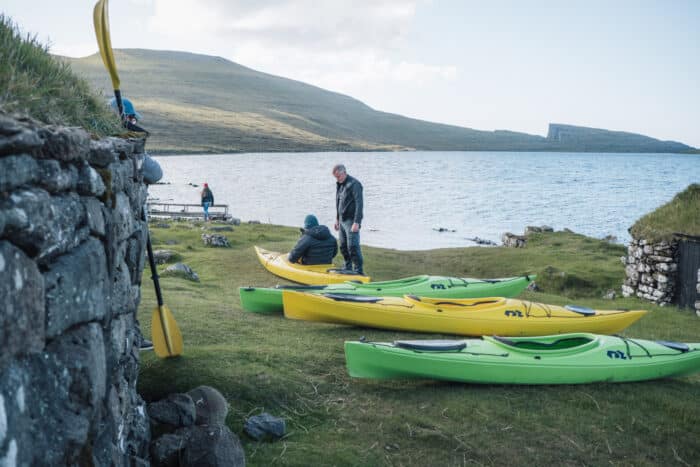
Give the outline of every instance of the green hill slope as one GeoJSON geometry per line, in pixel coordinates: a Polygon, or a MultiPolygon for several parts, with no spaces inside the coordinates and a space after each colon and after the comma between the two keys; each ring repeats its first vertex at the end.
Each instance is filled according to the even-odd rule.
{"type": "MultiPolygon", "coordinates": [[[[693,149],[685,145],[665,142],[643,137],[644,145],[611,131],[607,137],[599,135],[583,144],[580,138],[550,138],[507,131],[482,131],[428,122],[374,110],[356,99],[296,81],[255,71],[222,58],[181,52],[123,49],[114,51],[125,96],[132,99],[145,118],[144,125],[154,133],[148,144],[154,151],[169,152],[302,151],[347,150],[395,150],[406,149],[445,150],[598,151],[608,149],[632,152],[677,152],[693,149]]],[[[110,82],[97,55],[76,59],[67,59],[77,73],[85,77],[107,96],[111,95],[110,82]]]]}
{"type": "Polygon", "coordinates": [[[114,113],[108,110],[86,81],[76,76],[66,64],[56,60],[34,36],[22,34],[16,24],[7,16],[0,14],[0,111],[34,118],[45,123],[81,126],[99,136],[121,132],[119,120],[114,113]]]}

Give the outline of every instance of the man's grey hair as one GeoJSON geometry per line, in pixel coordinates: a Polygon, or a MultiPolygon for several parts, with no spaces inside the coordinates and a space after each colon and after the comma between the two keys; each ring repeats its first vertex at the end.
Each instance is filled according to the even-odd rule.
{"type": "Polygon", "coordinates": [[[333,168],[332,172],[333,174],[340,173],[346,173],[346,167],[342,164],[336,164],[333,168]]]}

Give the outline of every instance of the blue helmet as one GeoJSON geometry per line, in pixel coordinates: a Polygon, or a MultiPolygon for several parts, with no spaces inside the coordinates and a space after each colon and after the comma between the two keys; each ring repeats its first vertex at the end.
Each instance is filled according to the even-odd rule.
{"type": "MultiPolygon", "coordinates": [[[[136,111],[131,101],[126,98],[122,98],[122,104],[125,116],[131,115],[135,116],[137,120],[141,120],[142,116],[136,111]]],[[[109,103],[110,107],[116,112],[118,112],[117,101],[116,103],[116,98],[113,97],[109,103]]]]}

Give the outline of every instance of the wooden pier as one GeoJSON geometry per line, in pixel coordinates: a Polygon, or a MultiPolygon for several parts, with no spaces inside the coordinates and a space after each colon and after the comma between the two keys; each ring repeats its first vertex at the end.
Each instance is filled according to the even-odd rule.
{"type": "MultiPolygon", "coordinates": [[[[154,202],[148,201],[147,208],[149,217],[154,218],[192,219],[204,219],[204,214],[202,206],[198,204],[187,204],[154,202]]],[[[213,220],[222,220],[227,221],[232,218],[228,211],[228,205],[222,204],[216,204],[209,207],[209,217],[213,220]]]]}

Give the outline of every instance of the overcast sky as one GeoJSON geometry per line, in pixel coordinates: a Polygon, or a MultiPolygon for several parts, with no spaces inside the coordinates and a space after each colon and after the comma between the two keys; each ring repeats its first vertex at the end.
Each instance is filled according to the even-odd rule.
{"type": "MultiPolygon", "coordinates": [[[[588,0],[555,1],[407,0],[112,0],[109,5],[113,47],[177,50],[221,56],[254,69],[294,79],[353,96],[376,109],[422,119],[484,130],[503,129],[545,135],[550,121],[639,133],[700,146],[700,1],[588,0]]],[[[50,44],[52,53],[79,57],[97,52],[92,23],[93,0],[2,0],[0,11],[13,19],[26,32],[36,34],[41,41],[50,44]]]]}

